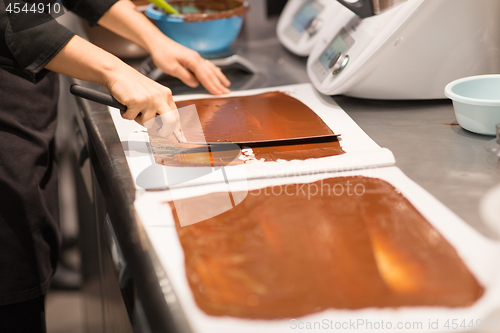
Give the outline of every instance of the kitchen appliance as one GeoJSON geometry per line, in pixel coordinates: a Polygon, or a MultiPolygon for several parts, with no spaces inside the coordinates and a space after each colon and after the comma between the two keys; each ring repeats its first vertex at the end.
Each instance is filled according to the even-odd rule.
{"type": "Polygon", "coordinates": [[[408,0],[338,0],[338,1],[361,17],[364,18],[380,14],[385,11],[408,0]]]}
{"type": "Polygon", "coordinates": [[[318,40],[320,31],[325,30],[329,31],[332,23],[342,26],[346,24],[355,14],[336,1],[328,0],[289,0],[280,16],[277,26],[277,36],[281,43],[290,51],[300,56],[308,56],[315,44],[318,40]]]}
{"type": "MultiPolygon", "coordinates": [[[[309,76],[314,86],[321,92],[328,95],[342,94],[355,97],[378,99],[444,99],[444,88],[450,82],[461,77],[500,72],[500,2],[489,0],[408,0],[403,2],[397,1],[379,14],[355,21],[351,21],[346,25],[322,31],[319,38],[308,59],[307,68],[309,76]]],[[[366,5],[366,0],[344,2],[354,10],[358,10],[357,6],[366,5]]],[[[379,0],[369,0],[373,4],[379,0]]]]}

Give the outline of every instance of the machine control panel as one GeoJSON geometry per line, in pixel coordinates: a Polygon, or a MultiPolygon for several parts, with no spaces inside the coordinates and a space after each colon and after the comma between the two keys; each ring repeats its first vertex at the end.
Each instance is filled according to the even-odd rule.
{"type": "Polygon", "coordinates": [[[349,56],[342,53],[336,53],[338,54],[334,57],[330,63],[330,69],[332,70],[332,74],[335,75],[339,74],[347,65],[349,61],[349,56]]]}
{"type": "Polygon", "coordinates": [[[337,75],[346,67],[349,61],[349,56],[346,54],[355,42],[355,41],[345,29],[342,29],[338,35],[334,37],[328,46],[321,55],[314,63],[312,67],[314,74],[321,83],[330,74],[337,75]]]}
{"type": "Polygon", "coordinates": [[[286,36],[296,43],[300,41],[305,32],[310,36],[314,35],[317,31],[321,29],[323,22],[318,16],[322,11],[325,7],[318,1],[308,1],[298,11],[290,25],[286,28],[285,32],[286,36]]]}
{"type": "Polygon", "coordinates": [[[315,18],[311,20],[306,29],[306,30],[310,37],[314,36],[318,31],[320,31],[324,24],[324,23],[323,19],[319,17],[315,17],[315,18]]]}

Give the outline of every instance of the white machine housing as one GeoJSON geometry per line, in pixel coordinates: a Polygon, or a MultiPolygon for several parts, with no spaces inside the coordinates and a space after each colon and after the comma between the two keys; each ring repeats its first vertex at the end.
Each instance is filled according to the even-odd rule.
{"type": "Polygon", "coordinates": [[[330,23],[341,20],[345,24],[346,17],[350,18],[355,15],[351,11],[335,0],[288,0],[280,16],[277,26],[277,36],[281,43],[290,51],[300,56],[308,56],[317,41],[322,30],[330,30],[330,23]]]}
{"type": "Polygon", "coordinates": [[[307,66],[308,75],[315,87],[323,94],[332,95],[342,94],[354,97],[374,99],[444,99],[444,89],[447,83],[459,78],[474,75],[500,73],[500,0],[409,0],[381,14],[360,20],[357,23],[322,31],[317,42],[308,59],[307,66]]]}

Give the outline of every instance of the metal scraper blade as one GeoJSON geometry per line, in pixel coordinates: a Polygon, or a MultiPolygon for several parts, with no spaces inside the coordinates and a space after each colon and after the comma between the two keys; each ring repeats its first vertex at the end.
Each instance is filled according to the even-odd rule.
{"type": "Polygon", "coordinates": [[[330,142],[338,140],[339,134],[327,134],[329,135],[314,136],[310,137],[292,138],[281,139],[265,140],[252,141],[230,142],[226,141],[206,142],[196,142],[178,141],[182,144],[196,145],[205,146],[213,146],[234,145],[250,147],[250,148],[255,147],[281,146],[294,145],[298,145],[318,143],[330,142]]]}

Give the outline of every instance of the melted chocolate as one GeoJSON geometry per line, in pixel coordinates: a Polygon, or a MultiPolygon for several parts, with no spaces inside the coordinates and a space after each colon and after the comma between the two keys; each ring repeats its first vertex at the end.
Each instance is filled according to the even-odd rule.
{"type": "MultiPolygon", "coordinates": [[[[195,104],[202,127],[204,133],[199,133],[194,126],[190,127],[189,124],[182,124],[187,141],[194,142],[206,141],[211,142],[219,141],[234,142],[278,139],[333,134],[331,130],[316,113],[300,101],[282,92],[270,92],[252,96],[190,100],[175,103],[179,109],[189,105],[195,104]]],[[[150,135],[156,162],[162,164],[170,166],[189,166],[220,164],[218,161],[222,160],[224,165],[239,155],[239,149],[223,153],[218,151],[218,157],[210,156],[207,150],[190,150],[180,146],[173,136],[166,138],[150,135]]],[[[318,158],[339,155],[344,153],[338,141],[324,143],[254,148],[253,153],[258,160],[263,158],[268,161],[318,158]]],[[[229,164],[239,164],[244,162],[237,159],[229,164]]]]}
{"type": "MultiPolygon", "coordinates": [[[[464,264],[453,247],[430,225],[408,201],[389,184],[379,179],[338,177],[303,185],[296,184],[251,191],[241,203],[225,213],[196,224],[180,227],[175,207],[171,202],[178,234],[185,254],[186,274],[195,299],[200,308],[210,315],[265,319],[291,318],[321,311],[328,308],[355,309],[370,307],[427,306],[463,307],[472,305],[485,291],[464,264]]],[[[187,199],[184,203],[191,207],[216,204],[224,193],[214,193],[202,197],[187,199]]]]}
{"type": "MultiPolygon", "coordinates": [[[[174,8],[178,10],[184,22],[195,22],[208,21],[229,18],[235,16],[243,16],[248,9],[248,5],[244,5],[244,1],[236,0],[179,0],[181,1],[172,0],[168,1],[174,8]]],[[[162,12],[164,10],[156,8],[162,12]]]]}

